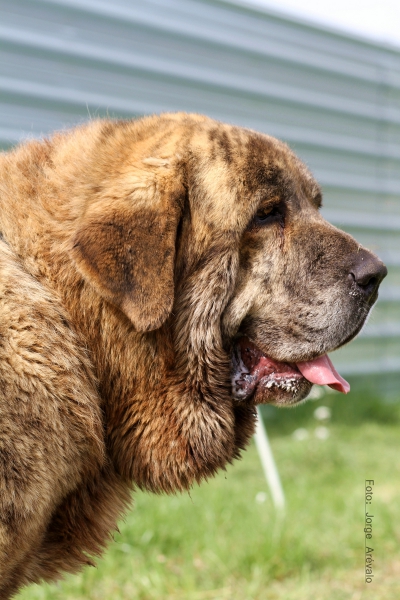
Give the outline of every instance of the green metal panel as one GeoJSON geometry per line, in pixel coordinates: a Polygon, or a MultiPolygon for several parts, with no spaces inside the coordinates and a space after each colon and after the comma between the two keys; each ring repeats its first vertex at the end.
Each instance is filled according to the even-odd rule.
{"type": "Polygon", "coordinates": [[[308,164],[323,185],[325,216],[357,237],[361,242],[379,253],[389,266],[389,275],[382,287],[381,299],[363,333],[352,345],[339,351],[334,360],[343,372],[387,372],[400,370],[400,51],[268,12],[218,0],[89,0],[0,0],[0,143],[4,148],[30,136],[36,137],[99,115],[130,117],[161,111],[180,110],[201,112],[225,121],[254,128],[286,140],[308,164]]]}

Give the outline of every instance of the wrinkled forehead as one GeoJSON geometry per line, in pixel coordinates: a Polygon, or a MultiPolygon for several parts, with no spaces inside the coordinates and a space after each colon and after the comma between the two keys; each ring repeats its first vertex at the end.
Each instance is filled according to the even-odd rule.
{"type": "Polygon", "coordinates": [[[242,168],[246,175],[246,186],[252,194],[270,192],[283,198],[295,195],[312,198],[321,193],[319,186],[307,167],[285,143],[273,137],[248,130],[243,130],[245,135],[242,168]]]}
{"type": "Polygon", "coordinates": [[[311,202],[316,208],[321,204],[321,189],[307,167],[286,144],[270,136],[258,133],[251,130],[215,123],[203,133],[194,148],[192,180],[196,191],[194,198],[195,209],[199,209],[208,223],[217,223],[225,229],[235,229],[245,226],[261,202],[271,199],[291,199],[296,202],[311,202]]]}

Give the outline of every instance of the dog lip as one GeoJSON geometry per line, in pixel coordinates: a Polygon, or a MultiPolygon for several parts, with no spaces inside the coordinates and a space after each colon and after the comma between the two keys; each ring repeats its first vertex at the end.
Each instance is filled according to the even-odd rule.
{"type": "MultiPolygon", "coordinates": [[[[299,358],[287,360],[277,358],[264,350],[259,342],[254,340],[250,335],[239,331],[235,336],[230,345],[230,355],[234,354],[240,344],[241,343],[245,344],[248,342],[257,349],[260,355],[267,357],[272,362],[281,365],[287,365],[292,369],[300,373],[297,367],[297,363],[305,361],[310,361],[324,354],[324,352],[305,355],[299,355],[299,358]]],[[[326,351],[330,352],[331,350],[326,351]]]]}
{"type": "Polygon", "coordinates": [[[363,318],[361,323],[358,324],[352,333],[351,333],[342,341],[336,346],[330,350],[326,351],[328,352],[332,352],[337,350],[341,348],[351,342],[362,330],[365,324],[367,318],[363,318]]]}
{"type": "Polygon", "coordinates": [[[268,401],[273,401],[275,392],[279,387],[279,394],[289,394],[295,396],[301,384],[305,379],[295,364],[287,362],[278,361],[268,356],[247,336],[242,336],[237,341],[232,353],[232,386],[233,396],[239,400],[250,400],[258,390],[262,390],[262,395],[266,397],[268,401]]]}
{"type": "Polygon", "coordinates": [[[379,295],[377,290],[366,302],[367,307],[367,311],[366,315],[362,318],[361,322],[357,324],[355,328],[346,338],[333,348],[326,352],[331,352],[339,349],[351,342],[362,330],[366,322],[368,316],[373,306],[377,300],[379,295]]]}
{"type": "Polygon", "coordinates": [[[295,361],[289,361],[279,360],[266,353],[262,348],[249,337],[243,335],[243,338],[238,342],[241,347],[243,359],[246,365],[250,367],[255,366],[251,364],[253,362],[251,356],[253,353],[254,358],[258,359],[257,362],[262,358],[267,358],[271,365],[278,368],[279,373],[284,372],[280,370],[284,366],[288,366],[290,371],[293,370],[299,372],[296,365],[295,361]],[[247,350],[249,355],[246,361],[247,350]]]}

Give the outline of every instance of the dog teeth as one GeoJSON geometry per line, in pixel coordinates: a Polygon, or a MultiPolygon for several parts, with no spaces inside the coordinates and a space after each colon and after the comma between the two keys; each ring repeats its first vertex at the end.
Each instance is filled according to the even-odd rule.
{"type": "Polygon", "coordinates": [[[280,389],[285,390],[288,392],[297,392],[297,386],[298,380],[295,378],[281,379],[277,377],[269,380],[264,386],[269,389],[274,386],[280,389]]]}

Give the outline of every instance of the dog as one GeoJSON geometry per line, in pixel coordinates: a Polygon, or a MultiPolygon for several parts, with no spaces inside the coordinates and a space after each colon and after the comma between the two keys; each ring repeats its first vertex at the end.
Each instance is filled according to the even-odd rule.
{"type": "Polygon", "coordinates": [[[255,404],[293,405],[305,399],[313,384],[327,384],[345,393],[349,386],[335,370],[326,353],[350,341],[361,330],[387,270],[380,260],[351,237],[325,221],[319,212],[322,191],[308,169],[283,142],[251,130],[223,124],[199,115],[179,113],[148,117],[135,121],[99,120],[41,141],[29,141],[0,157],[0,599],[8,599],[25,584],[58,578],[62,572],[75,572],[101,552],[129,501],[132,488],[171,493],[188,489],[239,457],[255,430],[255,404]]]}

